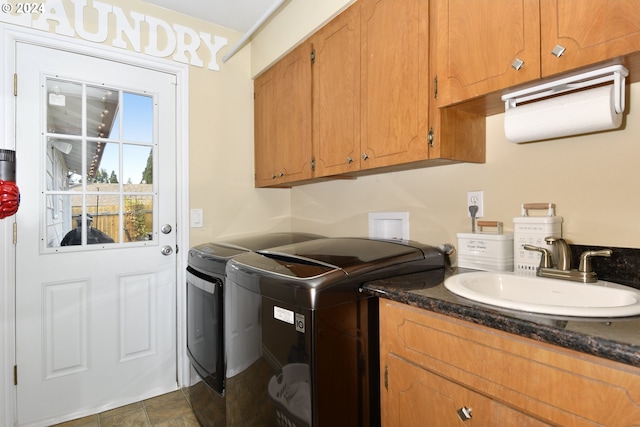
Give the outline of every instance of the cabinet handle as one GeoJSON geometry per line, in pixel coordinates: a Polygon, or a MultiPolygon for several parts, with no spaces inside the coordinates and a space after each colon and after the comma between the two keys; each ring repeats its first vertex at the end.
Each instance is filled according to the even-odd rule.
{"type": "Polygon", "coordinates": [[[461,420],[464,421],[468,420],[472,418],[472,408],[469,408],[465,406],[464,406],[456,411],[461,420]]]}
{"type": "Polygon", "coordinates": [[[566,49],[566,48],[561,45],[557,44],[551,52],[551,54],[559,58],[561,56],[562,56],[566,49]]]}
{"type": "Polygon", "coordinates": [[[276,173],[272,174],[272,179],[275,179],[276,178],[276,174],[274,174],[276,173]]]}
{"type": "Polygon", "coordinates": [[[362,155],[362,159],[366,161],[369,157],[367,154],[368,153],[363,153],[362,155]]]}
{"type": "Polygon", "coordinates": [[[282,177],[286,174],[284,172],[280,172],[279,177],[282,177]]]}
{"type": "Polygon", "coordinates": [[[516,58],[511,65],[516,71],[520,70],[523,67],[524,63],[525,62],[518,58],[516,58]]]}
{"type": "Polygon", "coordinates": [[[346,160],[347,162],[347,164],[349,164],[353,163],[353,160],[349,155],[346,160]]]}

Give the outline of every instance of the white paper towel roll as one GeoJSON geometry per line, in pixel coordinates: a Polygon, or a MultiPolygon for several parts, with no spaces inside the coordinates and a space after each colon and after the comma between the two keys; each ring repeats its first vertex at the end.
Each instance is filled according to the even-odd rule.
{"type": "Polygon", "coordinates": [[[508,140],[515,143],[527,142],[614,129],[621,126],[623,113],[616,114],[614,104],[613,85],[608,85],[556,97],[508,109],[505,113],[505,133],[508,140]]]}

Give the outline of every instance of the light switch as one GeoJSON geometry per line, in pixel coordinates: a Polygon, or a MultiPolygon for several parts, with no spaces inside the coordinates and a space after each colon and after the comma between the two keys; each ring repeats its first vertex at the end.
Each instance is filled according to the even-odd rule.
{"type": "Polygon", "coordinates": [[[194,228],[202,228],[203,226],[203,210],[201,209],[191,209],[190,213],[191,227],[194,228]]]}

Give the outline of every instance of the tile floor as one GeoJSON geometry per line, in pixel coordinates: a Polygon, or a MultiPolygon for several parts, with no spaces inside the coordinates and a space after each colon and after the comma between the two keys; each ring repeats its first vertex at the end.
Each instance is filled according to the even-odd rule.
{"type": "Polygon", "coordinates": [[[145,426],[178,427],[196,427],[200,426],[192,410],[186,395],[182,390],[177,391],[94,415],[56,425],[55,427],[141,427],[145,426]]]}

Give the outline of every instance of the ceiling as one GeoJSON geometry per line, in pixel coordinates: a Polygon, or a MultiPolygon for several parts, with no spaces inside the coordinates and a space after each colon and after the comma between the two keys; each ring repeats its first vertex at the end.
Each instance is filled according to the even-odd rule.
{"type": "Polygon", "coordinates": [[[278,0],[183,0],[179,1],[173,0],[143,0],[149,3],[180,13],[207,21],[245,34],[265,13],[278,0]]]}

